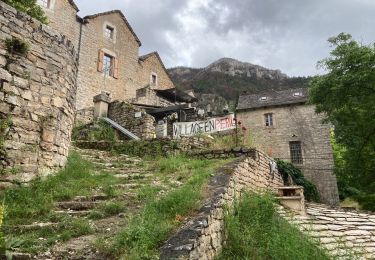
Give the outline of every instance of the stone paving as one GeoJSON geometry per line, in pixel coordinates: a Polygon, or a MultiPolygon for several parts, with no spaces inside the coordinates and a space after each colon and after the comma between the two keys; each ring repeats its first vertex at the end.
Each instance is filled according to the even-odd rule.
{"type": "Polygon", "coordinates": [[[290,222],[297,225],[298,228],[312,237],[318,239],[324,248],[326,248],[331,255],[341,259],[375,259],[375,213],[364,213],[353,211],[346,211],[342,209],[330,208],[329,206],[318,204],[306,204],[306,216],[291,214],[282,207],[279,208],[279,213],[290,222]]]}

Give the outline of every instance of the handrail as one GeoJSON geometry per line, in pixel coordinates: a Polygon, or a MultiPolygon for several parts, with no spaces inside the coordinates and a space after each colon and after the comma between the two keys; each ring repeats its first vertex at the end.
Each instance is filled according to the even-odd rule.
{"type": "Polygon", "coordinates": [[[140,140],[140,138],[123,127],[114,121],[106,117],[102,117],[102,119],[108,123],[113,127],[120,131],[120,132],[124,134],[130,138],[134,140],[140,140]]]}

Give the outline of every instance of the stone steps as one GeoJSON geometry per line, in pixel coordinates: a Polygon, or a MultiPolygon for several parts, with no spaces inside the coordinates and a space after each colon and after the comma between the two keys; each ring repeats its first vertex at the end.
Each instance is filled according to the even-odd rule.
{"type": "Polygon", "coordinates": [[[29,231],[33,231],[45,228],[56,229],[54,230],[58,229],[59,223],[53,223],[47,222],[49,223],[35,223],[27,225],[8,226],[4,226],[4,230],[5,229],[13,231],[19,231],[24,232],[29,231]]]}
{"type": "Polygon", "coordinates": [[[65,210],[84,211],[93,209],[100,203],[96,201],[67,201],[63,202],[60,202],[56,203],[56,207],[65,210]]]}
{"type": "Polygon", "coordinates": [[[39,259],[105,259],[97,254],[92,248],[93,242],[100,236],[112,236],[120,229],[127,225],[128,218],[126,216],[134,214],[143,206],[138,204],[137,195],[137,189],[147,185],[152,185],[152,172],[141,168],[142,161],[140,159],[124,155],[115,155],[107,152],[74,148],[84,159],[93,164],[94,168],[94,174],[110,174],[116,178],[114,182],[110,187],[115,189],[115,196],[110,197],[105,194],[103,187],[97,189],[93,195],[87,196],[77,196],[71,200],[56,203],[55,214],[65,214],[75,218],[85,218],[96,210],[100,210],[102,205],[108,202],[117,202],[122,203],[126,206],[122,212],[114,216],[90,220],[90,224],[94,230],[94,234],[77,237],[65,242],[59,242],[50,248],[51,257],[49,258],[41,254],[39,259]]]}
{"type": "Polygon", "coordinates": [[[318,204],[312,204],[308,203],[306,209],[307,214],[305,217],[289,214],[284,210],[280,209],[279,211],[284,218],[290,222],[296,224],[301,231],[314,238],[319,240],[323,247],[325,247],[332,256],[337,256],[346,259],[350,259],[346,257],[356,252],[360,254],[360,259],[375,259],[375,220],[375,215],[358,212],[348,212],[342,209],[332,208],[318,204]]]}
{"type": "Polygon", "coordinates": [[[88,216],[91,212],[91,210],[78,210],[80,211],[73,210],[67,209],[69,210],[57,210],[53,211],[55,214],[68,215],[72,217],[83,217],[88,216]]]}

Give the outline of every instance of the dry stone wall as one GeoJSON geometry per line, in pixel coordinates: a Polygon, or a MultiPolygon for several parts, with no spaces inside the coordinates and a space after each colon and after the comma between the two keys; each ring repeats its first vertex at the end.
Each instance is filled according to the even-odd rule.
{"type": "Polygon", "coordinates": [[[42,7],[45,13],[48,18],[48,25],[61,33],[65,35],[72,41],[77,51],[79,47],[80,29],[80,23],[77,18],[77,9],[71,4],[69,0],[50,0],[49,3],[50,6],[48,8],[42,7]]]}
{"type": "Polygon", "coordinates": [[[212,259],[220,253],[224,242],[224,211],[225,205],[231,206],[236,198],[239,198],[244,190],[256,191],[269,190],[275,190],[276,187],[283,186],[282,176],[277,172],[270,172],[269,162],[273,160],[261,152],[252,149],[252,155],[244,158],[240,158],[233,162],[221,168],[211,180],[207,189],[209,192],[209,198],[196,216],[167,241],[161,250],[161,259],[198,259],[203,260],[208,259],[212,259]]]}
{"type": "Polygon", "coordinates": [[[126,102],[115,101],[115,102],[110,103],[108,113],[108,117],[117,123],[137,136],[142,139],[153,139],[155,136],[155,118],[147,113],[143,110],[132,105],[126,102]]]}
{"type": "Polygon", "coordinates": [[[75,114],[75,125],[77,126],[89,124],[93,122],[94,120],[94,107],[88,107],[88,108],[77,110],[75,114]]]}
{"type": "Polygon", "coordinates": [[[1,168],[2,174],[0,182],[4,187],[13,182],[27,182],[41,174],[49,173],[65,164],[67,158],[74,118],[74,107],[76,92],[76,76],[77,70],[76,55],[73,44],[64,36],[59,33],[9,6],[0,1],[0,108],[0,118],[3,122],[7,119],[10,123],[4,128],[1,134],[2,139],[1,168]],[[4,42],[5,39],[20,39],[28,43],[30,47],[26,55],[10,54],[4,42]]]}

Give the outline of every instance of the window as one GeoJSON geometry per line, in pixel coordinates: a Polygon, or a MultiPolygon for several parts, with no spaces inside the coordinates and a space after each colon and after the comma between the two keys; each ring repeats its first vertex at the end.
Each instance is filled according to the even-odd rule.
{"type": "Polygon", "coordinates": [[[106,26],[105,29],[105,37],[108,39],[113,40],[114,38],[114,28],[110,26],[106,26]]]}
{"type": "Polygon", "coordinates": [[[37,3],[41,6],[45,8],[49,8],[50,6],[50,1],[52,0],[38,0],[37,3]]]}
{"type": "Polygon", "coordinates": [[[156,74],[152,74],[151,77],[151,81],[152,85],[157,85],[157,75],[156,74]]]}
{"type": "Polygon", "coordinates": [[[113,73],[113,57],[106,54],[104,55],[103,64],[103,73],[106,75],[111,76],[113,73]]]}
{"type": "Polygon", "coordinates": [[[265,125],[268,127],[272,127],[273,125],[273,115],[272,113],[268,113],[264,115],[265,119],[265,125]]]}
{"type": "Polygon", "coordinates": [[[291,162],[294,164],[302,164],[303,162],[302,154],[301,143],[300,141],[293,141],[289,143],[290,147],[291,162]]]}
{"type": "Polygon", "coordinates": [[[108,52],[104,50],[99,50],[99,55],[98,59],[97,68],[98,72],[102,73],[107,76],[110,76],[116,79],[120,78],[119,77],[119,62],[117,58],[115,56],[116,54],[109,51],[108,52]]]}

